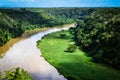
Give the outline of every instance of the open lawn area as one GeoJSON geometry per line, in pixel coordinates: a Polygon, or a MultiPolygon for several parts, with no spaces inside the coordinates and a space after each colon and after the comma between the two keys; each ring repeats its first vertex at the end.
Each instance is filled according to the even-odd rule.
{"type": "Polygon", "coordinates": [[[57,32],[50,34],[42,39],[41,41],[38,41],[38,46],[40,49],[43,57],[51,64],[55,67],[57,68],[57,70],[69,80],[120,80],[120,70],[116,70],[112,68],[101,64],[96,64],[98,63],[90,62],[92,61],[90,57],[87,57],[83,51],[81,51],[78,49],[74,52],[73,53],[67,52],[65,52],[70,44],[74,44],[75,43],[71,41],[71,36],[68,31],[60,31],[62,32],[57,32]]]}

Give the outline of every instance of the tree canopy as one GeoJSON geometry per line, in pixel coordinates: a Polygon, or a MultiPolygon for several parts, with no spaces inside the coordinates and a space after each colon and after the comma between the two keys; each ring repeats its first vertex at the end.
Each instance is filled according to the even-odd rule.
{"type": "Polygon", "coordinates": [[[70,29],[70,32],[73,36],[73,38],[76,43],[76,45],[80,46],[83,50],[87,52],[87,55],[91,56],[95,62],[100,62],[111,65],[115,67],[120,69],[120,9],[118,8],[107,8],[103,9],[97,9],[92,13],[84,18],[83,20],[79,21],[77,27],[75,28],[70,29]]]}

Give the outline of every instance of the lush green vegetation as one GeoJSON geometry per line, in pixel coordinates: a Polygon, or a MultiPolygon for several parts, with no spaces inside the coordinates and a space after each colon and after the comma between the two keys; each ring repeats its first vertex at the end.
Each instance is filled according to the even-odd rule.
{"type": "Polygon", "coordinates": [[[38,46],[40,49],[42,53],[42,56],[45,57],[46,60],[51,64],[57,68],[59,72],[65,76],[68,80],[119,80],[120,78],[120,71],[112,69],[112,68],[106,66],[101,64],[97,64],[93,62],[91,62],[91,57],[87,57],[85,53],[78,49],[75,50],[77,51],[71,52],[66,52],[66,51],[69,47],[70,46],[74,44],[74,43],[71,39],[72,36],[69,33],[69,31],[60,31],[62,32],[58,32],[50,34],[40,41],[38,41],[38,46]],[[63,36],[64,34],[64,38],[63,36]]]}
{"type": "Polygon", "coordinates": [[[18,66],[18,68],[14,69],[16,70],[6,71],[4,76],[3,77],[1,73],[0,75],[0,80],[33,80],[30,74],[24,70],[19,68],[18,66]]]}
{"type": "Polygon", "coordinates": [[[108,64],[112,66],[120,69],[120,8],[107,8],[105,9],[97,9],[91,14],[85,17],[83,20],[79,21],[77,27],[75,28],[70,29],[70,33],[73,35],[73,39],[80,48],[86,52],[87,52],[86,54],[92,57],[93,61],[103,63],[108,64]]]}
{"type": "MultiPolygon", "coordinates": [[[[19,9],[0,9],[0,46],[4,45],[6,42],[12,38],[19,36],[25,31],[28,30],[32,30],[36,28],[51,27],[60,25],[73,23],[74,21],[73,19],[62,17],[63,16],[59,17],[55,16],[51,13],[47,12],[46,8],[45,10],[41,9],[34,9],[36,10],[32,9],[34,10],[30,9],[21,8],[19,9]]],[[[53,8],[53,10],[52,9],[50,9],[55,12],[53,8]]]]}
{"type": "Polygon", "coordinates": [[[73,20],[78,21],[82,19],[87,15],[91,14],[92,12],[96,10],[97,9],[91,8],[54,8],[48,9],[50,8],[46,9],[48,8],[42,10],[46,11],[44,12],[48,11],[47,12],[57,17],[58,18],[64,18],[62,17],[66,18],[75,19],[73,20]]]}
{"type": "Polygon", "coordinates": [[[73,76],[71,78],[88,80],[91,79],[96,79],[100,80],[97,77],[103,78],[103,80],[113,80],[113,78],[116,78],[116,80],[119,78],[119,71],[118,73],[110,68],[107,68],[90,62],[88,58],[91,57],[91,61],[107,64],[119,69],[120,69],[120,8],[53,8],[29,9],[21,8],[19,9],[0,9],[0,46],[5,44],[6,42],[12,38],[19,36],[24,32],[27,30],[32,30],[36,28],[50,27],[60,25],[67,24],[75,22],[78,24],[76,28],[72,28],[69,30],[72,35],[72,37],[66,32],[62,33],[52,34],[46,38],[40,43],[42,47],[41,48],[44,57],[52,64],[59,69],[59,71],[65,75],[67,77],[73,76]],[[80,50],[86,52],[84,55],[84,53],[75,48],[78,46],[80,50]],[[75,72],[71,71],[69,71],[76,66],[75,72]],[[75,45],[73,42],[69,42],[69,40],[74,41],[75,45]],[[88,73],[92,75],[91,78],[88,74],[88,73]],[[109,78],[105,77],[105,75],[110,77],[109,78]],[[85,76],[86,74],[88,77],[87,79],[85,76]],[[47,42],[50,43],[46,46],[47,42]],[[69,63],[74,65],[70,66],[69,63]],[[116,74],[112,74],[113,71],[116,74]],[[98,74],[102,74],[99,77],[98,74]],[[88,57],[84,56],[86,55],[90,57],[88,57]],[[80,66],[82,68],[77,68],[80,66]],[[67,73],[72,73],[70,74],[67,73]]]}
{"type": "Polygon", "coordinates": [[[87,15],[88,15],[94,11],[96,9],[92,8],[14,8],[12,9],[0,9],[0,37],[1,35],[0,40],[0,46],[4,45],[4,44],[12,38],[19,36],[25,31],[28,30],[32,30],[36,28],[51,27],[65,24],[69,24],[80,20],[81,19],[82,19],[87,15]]]}

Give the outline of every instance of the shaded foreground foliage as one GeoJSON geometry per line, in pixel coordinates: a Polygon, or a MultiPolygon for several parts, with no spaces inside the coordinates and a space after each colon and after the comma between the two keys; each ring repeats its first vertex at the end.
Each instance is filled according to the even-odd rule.
{"type": "Polygon", "coordinates": [[[6,71],[4,76],[0,75],[0,80],[33,80],[30,74],[24,70],[19,68],[20,67],[16,68],[15,70],[10,71],[6,71]]]}
{"type": "Polygon", "coordinates": [[[120,69],[120,8],[107,8],[103,9],[98,9],[89,15],[84,18],[83,20],[79,21],[78,20],[78,24],[76,28],[72,28],[71,27],[70,32],[73,36],[73,38],[77,45],[85,51],[87,52],[87,55],[91,56],[93,59],[93,61],[107,64],[112,65],[112,66],[120,69]]]}

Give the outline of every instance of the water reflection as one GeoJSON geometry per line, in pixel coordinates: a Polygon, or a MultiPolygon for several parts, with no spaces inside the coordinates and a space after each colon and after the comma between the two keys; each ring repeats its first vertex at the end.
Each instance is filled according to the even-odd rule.
{"type": "Polygon", "coordinates": [[[4,71],[7,71],[17,67],[20,67],[29,72],[30,72],[30,73],[35,80],[41,80],[39,79],[44,80],[65,80],[67,79],[62,76],[62,74],[61,76],[58,72],[54,67],[47,62],[44,58],[40,56],[41,52],[40,51],[36,46],[36,41],[40,40],[44,35],[54,32],[59,31],[65,29],[63,30],[69,29],[69,27],[66,27],[62,28],[58,28],[60,29],[55,28],[44,31],[41,32],[30,37],[26,39],[21,40],[13,45],[6,53],[6,55],[2,58],[0,60],[0,70],[3,74],[4,71]]]}

